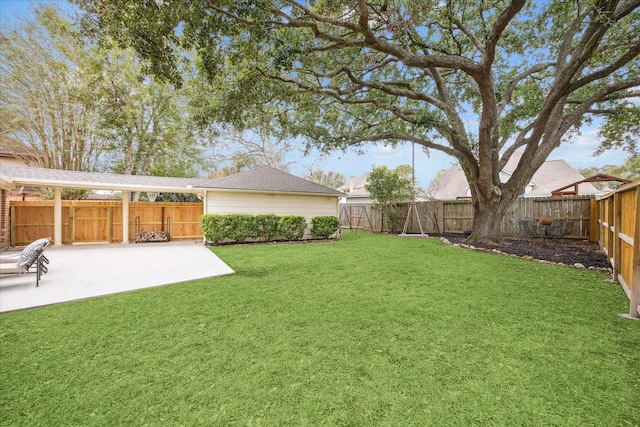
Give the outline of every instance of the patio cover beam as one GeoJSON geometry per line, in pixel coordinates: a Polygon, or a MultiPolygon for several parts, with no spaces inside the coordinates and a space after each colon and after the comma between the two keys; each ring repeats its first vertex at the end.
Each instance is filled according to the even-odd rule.
{"type": "Polygon", "coordinates": [[[54,193],[54,246],[62,246],[62,209],[61,188],[55,188],[54,193]]]}
{"type": "Polygon", "coordinates": [[[130,192],[126,191],[122,191],[122,214],[123,222],[122,220],[123,231],[122,240],[122,244],[130,244],[129,237],[129,206],[130,192]]]}

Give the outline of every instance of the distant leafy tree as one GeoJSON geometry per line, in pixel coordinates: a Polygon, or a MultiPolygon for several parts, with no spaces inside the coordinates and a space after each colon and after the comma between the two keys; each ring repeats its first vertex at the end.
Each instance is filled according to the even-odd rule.
{"type": "Polygon", "coordinates": [[[345,184],[346,180],[344,175],[335,171],[330,171],[326,172],[320,169],[317,169],[308,175],[307,179],[318,184],[322,185],[326,187],[335,189],[345,184]]]}
{"type": "Polygon", "coordinates": [[[260,132],[256,133],[249,130],[242,132],[232,127],[224,127],[213,131],[217,143],[211,155],[223,176],[249,169],[262,165],[266,165],[282,171],[288,172],[291,165],[296,162],[287,159],[287,155],[298,149],[292,142],[279,138],[266,132],[260,132]]]}
{"type": "Polygon", "coordinates": [[[156,199],[157,202],[199,202],[200,200],[196,194],[190,193],[159,193],[156,199]]]}
{"type": "Polygon", "coordinates": [[[31,153],[31,157],[42,167],[81,171],[95,171],[99,166],[101,157],[107,147],[105,140],[97,133],[99,94],[95,89],[100,86],[99,62],[93,50],[86,45],[77,29],[54,7],[39,7],[34,10],[34,18],[24,18],[13,27],[3,26],[0,36],[0,114],[1,132],[25,145],[31,153]]]}
{"type": "MultiPolygon", "coordinates": [[[[40,166],[59,169],[88,171],[103,170],[136,175],[197,176],[204,167],[203,147],[208,140],[200,137],[186,107],[184,96],[174,86],[143,75],[143,64],[132,48],[120,48],[107,38],[96,44],[87,42],[77,26],[57,8],[39,6],[34,11],[34,18],[24,18],[13,27],[4,28],[0,34],[0,120],[2,133],[23,143],[40,166]]],[[[80,198],[83,192],[73,192],[80,198]]]]}
{"type": "Polygon", "coordinates": [[[606,173],[604,172],[607,168],[606,166],[601,168],[600,168],[596,166],[589,166],[591,167],[577,168],[578,172],[586,178],[595,175],[599,173],[606,173]]]}
{"type": "Polygon", "coordinates": [[[109,144],[109,164],[113,171],[128,175],[156,175],[186,177],[197,176],[206,163],[204,153],[208,140],[199,138],[199,134],[190,119],[183,94],[173,86],[148,77],[143,77],[142,65],[132,49],[123,49],[105,40],[101,48],[102,82],[100,89],[100,119],[99,123],[101,135],[109,144]]]}
{"type": "Polygon", "coordinates": [[[616,176],[634,181],[640,179],[640,153],[632,155],[627,159],[623,165],[617,166],[612,166],[608,171],[609,174],[616,176]]]}
{"type": "Polygon", "coordinates": [[[412,196],[411,167],[406,165],[402,165],[392,170],[385,166],[375,167],[369,175],[365,188],[369,193],[375,208],[381,211],[383,215],[387,219],[388,227],[391,232],[396,232],[400,215],[398,209],[398,204],[408,201],[412,196]]]}
{"type": "MultiPolygon", "coordinates": [[[[595,166],[576,169],[586,178],[600,173],[630,180],[635,180],[640,179],[640,154],[631,154],[622,165],[605,165],[601,167],[597,167],[595,166]]],[[[591,184],[599,189],[612,188],[616,188],[620,185],[617,183],[596,182],[591,184]]]]}

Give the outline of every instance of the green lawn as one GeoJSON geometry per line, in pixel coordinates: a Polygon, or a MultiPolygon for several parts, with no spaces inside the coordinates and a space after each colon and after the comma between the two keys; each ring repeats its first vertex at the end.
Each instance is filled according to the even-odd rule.
{"type": "Polygon", "coordinates": [[[605,274],[540,264],[524,260],[444,246],[437,239],[419,239],[346,232],[342,241],[318,244],[245,245],[213,248],[237,273],[233,275],[0,315],[0,426],[168,426],[172,425],[483,426],[640,426],[640,323],[616,317],[628,309],[628,301],[618,286],[604,283],[605,274]]]}

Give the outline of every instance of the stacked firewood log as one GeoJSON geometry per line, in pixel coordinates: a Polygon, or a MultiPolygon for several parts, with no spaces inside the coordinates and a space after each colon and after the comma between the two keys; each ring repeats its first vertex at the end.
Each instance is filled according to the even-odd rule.
{"type": "Polygon", "coordinates": [[[164,242],[169,241],[169,233],[165,231],[146,231],[140,233],[136,235],[136,243],[147,242],[164,242]]]}

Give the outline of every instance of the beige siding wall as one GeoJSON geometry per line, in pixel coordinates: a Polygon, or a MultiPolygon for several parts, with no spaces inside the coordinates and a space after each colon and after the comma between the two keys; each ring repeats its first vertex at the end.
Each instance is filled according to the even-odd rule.
{"type": "Polygon", "coordinates": [[[209,192],[206,201],[207,205],[206,212],[210,214],[231,214],[235,213],[254,214],[299,215],[304,216],[307,220],[308,228],[304,238],[310,237],[311,218],[318,216],[338,216],[338,198],[327,196],[294,195],[248,193],[231,193],[209,192]]]}
{"type": "Polygon", "coordinates": [[[11,157],[0,156],[0,167],[1,165],[14,166],[20,166],[22,167],[29,166],[28,163],[22,160],[17,158],[11,157]]]}

